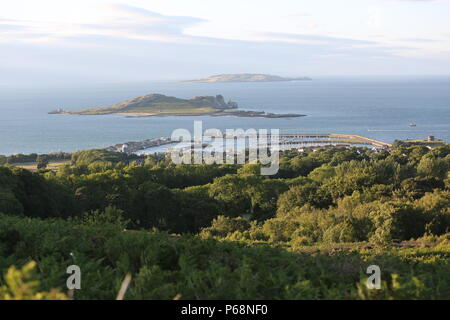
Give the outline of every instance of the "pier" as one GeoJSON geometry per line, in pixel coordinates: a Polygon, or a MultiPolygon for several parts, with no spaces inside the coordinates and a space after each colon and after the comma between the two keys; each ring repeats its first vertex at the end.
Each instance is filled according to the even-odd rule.
{"type": "MultiPolygon", "coordinates": [[[[358,135],[352,134],[320,134],[316,133],[312,134],[302,133],[298,133],[294,134],[278,134],[280,145],[306,145],[310,146],[337,145],[363,145],[372,146],[378,148],[387,149],[393,146],[389,143],[374,139],[358,135]]],[[[228,137],[225,133],[222,138],[233,138],[232,136],[228,137]]],[[[244,138],[248,136],[245,135],[237,136],[237,138],[244,138]]],[[[267,138],[270,139],[270,133],[267,138]]]]}

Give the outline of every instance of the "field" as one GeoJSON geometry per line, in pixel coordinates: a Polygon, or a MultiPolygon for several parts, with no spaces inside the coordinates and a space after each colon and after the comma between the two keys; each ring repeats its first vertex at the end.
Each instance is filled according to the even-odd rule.
{"type": "MultiPolygon", "coordinates": [[[[46,169],[54,171],[56,171],[62,166],[66,164],[71,161],[64,160],[66,161],[50,161],[46,168],[46,169]]],[[[14,166],[32,171],[37,171],[37,163],[35,162],[29,162],[27,163],[14,163],[14,166]]]]}

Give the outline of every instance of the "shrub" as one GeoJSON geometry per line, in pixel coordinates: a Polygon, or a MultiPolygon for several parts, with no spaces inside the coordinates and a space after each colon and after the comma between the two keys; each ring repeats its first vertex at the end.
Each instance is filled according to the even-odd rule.
{"type": "Polygon", "coordinates": [[[0,300],[66,300],[69,298],[64,294],[55,289],[47,292],[39,292],[40,282],[34,279],[34,272],[37,265],[35,261],[30,261],[20,269],[18,269],[14,266],[9,267],[4,279],[5,285],[0,286],[0,300]]]}
{"type": "Polygon", "coordinates": [[[227,217],[223,216],[219,216],[213,220],[211,226],[203,229],[200,234],[204,237],[210,236],[215,237],[227,237],[228,234],[236,232],[242,232],[250,228],[250,222],[242,217],[232,218],[227,217]]]}

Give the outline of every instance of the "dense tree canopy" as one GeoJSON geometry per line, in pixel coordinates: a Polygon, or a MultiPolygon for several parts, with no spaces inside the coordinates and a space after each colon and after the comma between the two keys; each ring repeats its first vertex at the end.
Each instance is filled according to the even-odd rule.
{"type": "MultiPolygon", "coordinates": [[[[5,166],[0,168],[0,211],[7,214],[35,217],[74,217],[113,206],[123,211],[123,215],[129,222],[128,228],[139,229],[156,228],[178,233],[196,233],[209,226],[219,216],[234,218],[240,217],[257,223],[251,226],[257,235],[272,230],[271,224],[282,222],[292,232],[288,238],[298,236],[313,241],[404,240],[431,232],[442,235],[449,227],[447,218],[450,159],[450,147],[446,145],[431,150],[422,146],[398,148],[390,152],[377,152],[362,148],[327,148],[316,151],[299,152],[292,150],[282,154],[279,174],[269,177],[259,175],[259,165],[175,165],[167,158],[159,156],[145,157],[99,150],[80,151],[72,155],[71,162],[57,172],[45,171],[34,173],[26,170],[5,166]],[[311,235],[308,228],[318,228],[311,235]]],[[[278,234],[283,227],[277,226],[278,234]]],[[[275,238],[269,234],[264,238],[275,238]]],[[[38,156],[45,161],[46,156],[38,156]]]]}

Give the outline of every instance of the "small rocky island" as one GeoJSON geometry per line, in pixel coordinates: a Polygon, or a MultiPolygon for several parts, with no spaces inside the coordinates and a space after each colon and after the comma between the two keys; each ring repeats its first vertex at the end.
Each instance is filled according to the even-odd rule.
{"type": "Polygon", "coordinates": [[[97,108],[84,109],[75,111],[66,111],[62,109],[57,109],[49,112],[49,114],[91,115],[121,114],[127,117],[171,116],[194,116],[198,115],[221,116],[254,117],[277,118],[289,118],[306,116],[299,114],[280,114],[268,113],[261,111],[254,111],[238,110],[238,103],[231,101],[225,102],[223,95],[209,96],[199,96],[187,99],[183,99],[159,94],[149,94],[149,95],[137,97],[109,106],[97,108]]]}
{"type": "Polygon", "coordinates": [[[300,81],[313,80],[308,77],[297,77],[293,78],[289,77],[283,77],[274,75],[262,74],[256,74],[244,73],[242,74],[226,74],[214,75],[207,78],[192,80],[181,81],[181,83],[209,83],[240,82],[269,82],[292,81],[300,81]]]}

